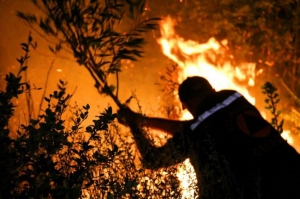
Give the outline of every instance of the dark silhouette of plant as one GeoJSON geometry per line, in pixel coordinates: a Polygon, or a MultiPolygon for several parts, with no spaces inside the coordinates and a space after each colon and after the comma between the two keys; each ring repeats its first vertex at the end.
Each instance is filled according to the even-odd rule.
{"type": "Polygon", "coordinates": [[[147,18],[144,16],[146,0],[107,0],[101,1],[93,0],[89,1],[83,0],[68,0],[64,1],[58,0],[31,0],[33,4],[43,12],[44,16],[38,19],[35,14],[28,14],[21,12],[17,12],[17,15],[33,28],[37,28],[44,33],[38,33],[45,37],[49,42],[54,44],[49,47],[52,52],[56,53],[63,49],[65,49],[72,53],[77,62],[85,67],[89,72],[95,81],[95,86],[100,93],[104,93],[109,95],[119,107],[122,105],[118,98],[118,74],[121,70],[121,60],[135,60],[143,54],[141,48],[145,38],[142,37],[142,33],[155,29],[158,18],[147,18]],[[107,78],[109,74],[115,74],[117,82],[117,89],[114,94],[115,87],[107,82],[107,78]],[[121,21],[125,21],[127,15],[130,19],[127,28],[121,27],[121,21]]]}
{"type": "Polygon", "coordinates": [[[21,45],[24,52],[24,56],[22,56],[17,60],[20,66],[20,68],[17,75],[11,73],[7,74],[5,78],[6,86],[5,91],[0,91],[0,143],[1,141],[0,150],[0,180],[1,184],[0,189],[0,198],[7,198],[9,197],[12,184],[12,180],[17,173],[17,169],[18,167],[15,163],[18,156],[16,151],[11,150],[11,146],[14,144],[14,140],[10,138],[9,120],[14,116],[15,107],[12,101],[20,95],[29,90],[30,88],[29,84],[22,79],[22,75],[27,69],[26,62],[29,57],[29,47],[31,46],[35,47],[32,43],[32,38],[33,37],[29,36],[27,43],[22,43],[21,45]]]}
{"type": "Polygon", "coordinates": [[[44,99],[46,105],[40,112],[38,118],[30,118],[28,124],[22,124],[16,133],[11,131],[8,124],[10,119],[14,116],[14,106],[13,99],[32,89],[28,82],[24,82],[24,74],[27,70],[26,61],[29,57],[30,47],[36,47],[30,35],[27,43],[21,44],[25,54],[19,59],[20,69],[17,75],[10,73],[6,76],[6,91],[0,91],[0,128],[0,139],[1,143],[0,160],[0,198],[86,198],[87,194],[91,198],[159,198],[181,198],[178,179],[176,175],[177,171],[176,167],[167,168],[154,172],[141,168],[137,154],[128,136],[124,136],[125,132],[121,132],[118,127],[113,121],[116,116],[111,107],[106,108],[103,112],[94,119],[92,125],[83,126],[83,122],[88,118],[90,106],[86,105],[81,107],[77,105],[71,108],[68,104],[72,96],[66,92],[66,82],[60,80],[57,89],[44,99]],[[71,109],[72,117],[65,118],[67,109],[71,109]],[[11,137],[12,133],[18,136],[11,137]]]}
{"type": "Polygon", "coordinates": [[[268,110],[270,110],[272,116],[271,121],[272,126],[281,134],[283,132],[283,128],[284,120],[279,118],[280,113],[281,115],[281,110],[277,110],[277,106],[280,101],[280,100],[279,96],[277,92],[277,88],[271,83],[270,82],[266,82],[262,87],[263,92],[267,97],[265,100],[265,101],[267,105],[265,108],[268,110]]]}
{"type": "MultiPolygon", "coordinates": [[[[17,60],[20,64],[20,70],[17,76],[11,73],[5,77],[7,84],[5,92],[0,91],[1,101],[0,105],[1,115],[1,131],[0,138],[2,142],[0,162],[1,166],[1,198],[79,198],[82,194],[82,189],[87,188],[93,184],[93,177],[92,172],[93,168],[102,162],[106,162],[114,158],[115,153],[111,153],[108,157],[101,155],[99,148],[93,145],[93,141],[100,139],[102,131],[108,131],[108,125],[113,121],[116,116],[110,107],[95,120],[93,125],[86,127],[86,136],[82,137],[78,136],[81,123],[88,117],[89,105],[83,106],[83,110],[79,109],[73,120],[72,128],[69,130],[65,128],[65,122],[61,117],[68,107],[67,102],[72,96],[66,93],[66,82],[60,81],[58,85],[58,90],[44,99],[48,104],[46,109],[40,114],[38,119],[31,119],[28,125],[21,125],[21,129],[17,130],[18,136],[16,139],[10,138],[9,132],[8,123],[14,112],[14,106],[11,100],[31,88],[28,83],[22,82],[22,73],[27,70],[27,66],[24,66],[25,61],[29,58],[28,54],[32,39],[30,36],[28,42],[21,44],[26,55],[17,60]]],[[[132,187],[127,185],[127,191],[132,187]]]]}

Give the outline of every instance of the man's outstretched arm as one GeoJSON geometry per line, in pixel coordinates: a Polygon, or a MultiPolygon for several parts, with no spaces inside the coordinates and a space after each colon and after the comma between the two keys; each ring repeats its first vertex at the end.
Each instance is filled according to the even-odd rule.
{"type": "Polygon", "coordinates": [[[181,130],[185,121],[174,120],[164,119],[165,118],[148,117],[142,116],[141,120],[144,120],[140,122],[143,123],[141,126],[149,127],[150,128],[160,130],[165,132],[173,136],[175,133],[181,130]]]}
{"type": "Polygon", "coordinates": [[[147,117],[141,114],[133,112],[128,107],[121,109],[118,112],[119,118],[119,122],[125,125],[128,125],[132,123],[141,127],[147,127],[163,131],[169,134],[170,135],[174,135],[174,134],[182,129],[184,124],[188,122],[189,121],[184,121],[167,119],[154,117],[147,117]]]}
{"type": "Polygon", "coordinates": [[[136,144],[143,158],[143,163],[144,167],[151,169],[158,169],[162,167],[167,167],[181,162],[185,160],[188,149],[184,145],[185,140],[181,138],[182,134],[180,131],[184,122],[159,118],[149,118],[133,112],[129,108],[126,110],[120,110],[118,113],[120,123],[127,125],[131,130],[133,136],[136,142],[136,144]],[[143,124],[149,127],[161,130],[173,135],[173,137],[169,139],[165,145],[161,147],[157,147],[153,145],[146,135],[145,129],[143,129],[143,124]],[[124,111],[127,112],[125,115],[124,111]]]}

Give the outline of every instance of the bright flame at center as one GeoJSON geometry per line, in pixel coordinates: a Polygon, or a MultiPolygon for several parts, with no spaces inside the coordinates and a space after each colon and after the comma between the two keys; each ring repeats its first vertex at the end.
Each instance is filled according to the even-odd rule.
{"type": "MultiPolygon", "coordinates": [[[[224,59],[221,63],[217,61],[217,58],[221,58],[228,57],[233,60],[233,56],[226,56],[228,53],[227,41],[218,42],[213,38],[209,39],[207,43],[201,44],[191,40],[186,40],[180,37],[175,33],[174,28],[175,22],[170,18],[166,18],[161,24],[161,34],[162,36],[158,41],[162,48],[164,54],[178,64],[179,69],[178,82],[180,83],[189,76],[203,76],[208,80],[217,91],[223,89],[231,89],[239,91],[242,94],[253,104],[255,103],[255,98],[250,95],[247,88],[254,86],[255,70],[255,63],[244,63],[238,66],[232,66],[229,61],[224,59]]],[[[195,190],[189,187],[195,187],[196,178],[195,173],[188,159],[186,160],[183,167],[178,168],[178,176],[181,181],[181,186],[183,190],[183,198],[195,198],[196,196],[195,190]]],[[[181,119],[190,119],[192,115],[185,113],[184,114],[181,119]]]]}
{"type": "MultiPolygon", "coordinates": [[[[175,22],[169,17],[161,23],[161,31],[162,37],[157,41],[161,44],[164,54],[178,64],[180,71],[178,82],[180,83],[189,76],[193,76],[197,75],[205,77],[217,91],[223,89],[233,89],[238,91],[244,95],[251,103],[255,104],[255,98],[250,95],[248,91],[248,86],[254,86],[255,70],[255,63],[244,63],[238,66],[232,66],[229,60],[227,61],[217,62],[217,58],[227,57],[226,56],[227,51],[228,53],[227,41],[225,40],[220,43],[213,38],[209,39],[207,43],[201,44],[191,40],[185,40],[177,35],[174,30],[175,22]]],[[[227,56],[228,57],[234,58],[231,56],[227,56]]]]}

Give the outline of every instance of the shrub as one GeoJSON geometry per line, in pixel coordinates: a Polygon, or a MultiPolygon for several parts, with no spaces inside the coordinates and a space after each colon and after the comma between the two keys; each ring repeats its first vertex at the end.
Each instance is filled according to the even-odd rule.
{"type": "Polygon", "coordinates": [[[111,107],[107,107],[103,112],[94,119],[91,125],[83,128],[83,122],[89,117],[90,104],[81,107],[77,105],[72,107],[68,105],[72,95],[66,93],[67,82],[60,80],[57,89],[51,94],[44,98],[46,105],[37,118],[30,118],[28,124],[22,124],[20,129],[13,133],[9,126],[9,121],[14,115],[15,107],[13,99],[33,89],[24,81],[22,76],[27,69],[26,62],[30,48],[36,46],[31,43],[33,38],[29,37],[28,42],[21,44],[25,54],[19,59],[20,69],[17,75],[10,73],[6,76],[6,91],[0,91],[0,110],[1,114],[0,121],[0,141],[2,142],[0,156],[0,164],[1,168],[0,177],[0,198],[177,198],[181,197],[178,180],[176,174],[176,167],[162,169],[156,172],[145,170],[139,166],[140,159],[138,159],[137,153],[132,141],[114,122],[116,116],[111,107]],[[65,113],[69,108],[73,115],[69,118],[65,118],[65,113]],[[17,137],[11,137],[15,132],[17,137]]]}

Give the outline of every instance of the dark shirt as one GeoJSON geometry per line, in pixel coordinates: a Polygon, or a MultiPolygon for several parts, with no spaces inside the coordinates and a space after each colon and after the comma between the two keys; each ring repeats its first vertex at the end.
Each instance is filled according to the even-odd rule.
{"type": "Polygon", "coordinates": [[[199,108],[199,116],[193,120],[186,123],[181,131],[179,131],[163,146],[158,148],[154,147],[150,147],[147,152],[142,152],[144,160],[144,165],[149,168],[156,169],[173,165],[189,158],[196,171],[200,192],[201,198],[217,199],[234,198],[267,198],[300,198],[300,191],[296,190],[300,187],[300,159],[298,154],[279,134],[267,121],[262,118],[258,110],[242,96],[235,91],[229,90],[224,90],[212,94],[206,97],[199,108]]]}

